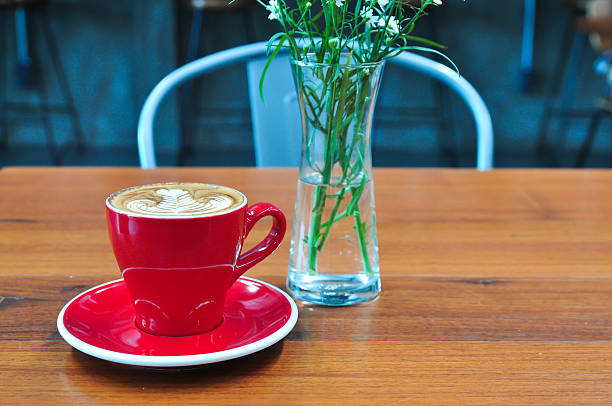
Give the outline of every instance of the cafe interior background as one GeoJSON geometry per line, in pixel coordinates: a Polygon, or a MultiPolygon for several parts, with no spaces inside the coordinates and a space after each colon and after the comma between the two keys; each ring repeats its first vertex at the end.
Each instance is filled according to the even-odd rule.
{"type": "MultiPolygon", "coordinates": [[[[253,0],[241,0],[231,9],[224,2],[168,0],[129,1],[75,0],[21,1],[0,0],[0,165],[138,165],[136,129],[140,110],[150,90],[167,74],[191,59],[255,41],[264,41],[280,29],[276,22],[267,20],[267,12],[253,0]]],[[[419,33],[447,46],[447,54],[484,99],[493,120],[495,143],[495,167],[608,167],[612,164],[611,107],[606,47],[612,44],[605,36],[594,35],[594,30],[612,31],[605,15],[612,15],[612,1],[515,0],[502,2],[479,0],[447,0],[419,24],[419,33]],[[577,162],[578,153],[596,116],[601,120],[585,162],[577,162]],[[535,7],[535,19],[530,22],[530,7],[535,7]]],[[[372,146],[374,166],[423,166],[474,167],[476,152],[476,132],[471,113],[454,93],[425,77],[387,65],[375,114],[372,146]]],[[[155,123],[155,142],[159,165],[221,166],[249,166],[255,163],[247,84],[244,66],[235,66],[194,80],[188,97],[184,90],[175,91],[162,105],[155,123]]],[[[268,78],[264,86],[274,86],[274,79],[268,78]]]]}

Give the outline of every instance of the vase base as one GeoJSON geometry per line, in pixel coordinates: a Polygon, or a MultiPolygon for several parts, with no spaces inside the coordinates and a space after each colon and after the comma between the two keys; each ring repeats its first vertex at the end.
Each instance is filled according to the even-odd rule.
{"type": "Polygon", "coordinates": [[[380,293],[381,285],[379,274],[367,275],[309,275],[290,271],[287,278],[287,289],[292,296],[297,300],[319,305],[330,306],[346,306],[369,302],[377,298],[380,293]]]}

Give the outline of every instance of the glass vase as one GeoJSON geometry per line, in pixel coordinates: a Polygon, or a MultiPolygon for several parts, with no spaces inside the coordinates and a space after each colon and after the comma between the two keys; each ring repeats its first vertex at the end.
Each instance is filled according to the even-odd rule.
{"type": "Polygon", "coordinates": [[[357,64],[348,54],[341,56],[338,64],[309,62],[315,55],[311,55],[300,61],[292,61],[302,120],[303,140],[291,244],[287,288],[296,299],[320,305],[340,306],[356,304],[373,300],[379,295],[381,287],[380,279],[371,156],[370,138],[374,108],[384,63],[357,64]]]}

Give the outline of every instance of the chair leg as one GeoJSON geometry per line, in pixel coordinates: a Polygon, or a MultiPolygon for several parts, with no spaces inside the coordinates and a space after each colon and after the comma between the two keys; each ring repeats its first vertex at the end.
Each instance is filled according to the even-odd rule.
{"type": "Polygon", "coordinates": [[[573,42],[576,34],[574,23],[574,14],[570,14],[568,18],[561,42],[551,78],[550,85],[547,91],[545,106],[539,123],[537,135],[537,144],[536,149],[539,154],[547,153],[551,151],[551,146],[548,141],[548,136],[549,124],[552,114],[555,99],[560,90],[563,79],[563,75],[570,59],[570,47],[566,45],[573,42]]]}
{"type": "Polygon", "coordinates": [[[28,34],[26,12],[23,7],[17,7],[15,10],[15,28],[17,51],[17,76],[18,80],[23,87],[27,87],[31,86],[33,78],[32,61],[30,57],[28,41],[28,34]]]}
{"type": "Polygon", "coordinates": [[[585,165],[587,159],[596,134],[599,127],[604,116],[605,112],[599,109],[593,116],[590,121],[586,137],[582,144],[577,156],[575,163],[575,168],[583,168],[585,165]]]}
{"type": "Polygon", "coordinates": [[[561,97],[561,115],[558,126],[556,136],[562,146],[566,145],[565,144],[566,135],[570,125],[570,120],[566,112],[570,111],[574,97],[577,81],[579,75],[583,52],[587,39],[585,35],[581,33],[577,33],[574,38],[574,41],[572,45],[571,58],[569,62],[563,91],[561,97]]]}
{"type": "MultiPolygon", "coordinates": [[[[554,137],[557,141],[557,145],[564,146],[567,131],[570,125],[570,119],[567,114],[570,112],[574,96],[584,48],[587,39],[585,35],[580,33],[576,33],[572,44],[570,60],[568,62],[563,89],[562,90],[560,107],[558,114],[560,118],[554,137]]],[[[548,106],[544,112],[540,127],[538,150],[541,151],[546,148],[547,140],[548,124],[552,115],[552,108],[548,106]]],[[[554,153],[553,158],[555,162],[559,161],[557,155],[559,148],[554,148],[554,153]]]]}
{"type": "Polygon", "coordinates": [[[197,58],[200,46],[200,42],[203,20],[203,8],[194,8],[193,10],[187,51],[186,60],[187,63],[192,61],[197,58]]]}
{"type": "Polygon", "coordinates": [[[55,137],[48,107],[48,102],[46,84],[43,75],[39,75],[38,79],[39,95],[39,101],[38,105],[40,118],[43,125],[48,148],[53,164],[57,166],[61,164],[61,158],[55,137]]]}
{"type": "MultiPolygon", "coordinates": [[[[192,80],[183,85],[181,93],[181,133],[179,139],[179,149],[176,164],[179,166],[183,166],[190,149],[192,140],[191,133],[191,124],[193,116],[192,100],[193,88],[192,80]]],[[[186,58],[187,63],[193,61],[198,57],[203,19],[203,8],[193,8],[192,18],[186,58]]]]}
{"type": "MultiPolygon", "coordinates": [[[[432,79],[432,92],[435,109],[434,113],[434,117],[437,134],[438,149],[440,157],[445,157],[453,168],[459,166],[458,151],[456,143],[456,136],[453,119],[450,93],[448,87],[437,80],[432,79]]],[[[429,21],[429,34],[435,41],[439,36],[436,13],[431,13],[429,21]]]]}
{"type": "Polygon", "coordinates": [[[251,16],[248,9],[240,13],[243,19],[243,23],[244,25],[247,43],[252,43],[256,41],[256,32],[252,17],[251,16]]]}
{"type": "Polygon", "coordinates": [[[56,39],[50,26],[48,13],[45,7],[40,10],[40,17],[39,19],[41,27],[54,68],[57,80],[64,99],[67,105],[68,111],[73,129],[77,148],[79,152],[83,151],[85,143],[84,135],[79,116],[65,71],[60,57],[56,39]]]}
{"type": "Polygon", "coordinates": [[[536,9],[536,0],[524,0],[523,31],[522,35],[521,58],[520,68],[521,78],[520,86],[522,91],[525,92],[532,90],[534,85],[535,78],[533,64],[533,57],[535,29],[536,9]]]}
{"type": "Polygon", "coordinates": [[[446,157],[452,167],[457,167],[459,163],[455,138],[456,140],[452,115],[452,110],[450,107],[450,97],[447,87],[437,80],[433,80],[433,84],[432,88],[435,100],[435,117],[439,152],[441,156],[446,157]]]}
{"type": "Polygon", "coordinates": [[[38,101],[37,105],[39,118],[42,124],[47,146],[53,165],[61,165],[61,155],[57,144],[51,119],[51,113],[49,107],[49,103],[47,91],[47,83],[40,67],[41,65],[42,57],[40,49],[41,48],[40,44],[33,44],[32,51],[35,58],[34,61],[33,77],[35,86],[38,94],[38,101]]]}
{"type": "Polygon", "coordinates": [[[7,149],[8,145],[8,82],[6,65],[7,57],[7,32],[8,30],[6,22],[7,18],[5,12],[0,11],[0,148],[7,149]]]}

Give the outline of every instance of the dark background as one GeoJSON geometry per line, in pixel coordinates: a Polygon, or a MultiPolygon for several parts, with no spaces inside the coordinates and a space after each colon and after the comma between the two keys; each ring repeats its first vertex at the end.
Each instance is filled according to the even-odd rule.
{"type": "MultiPolygon", "coordinates": [[[[184,63],[192,10],[182,2],[170,0],[151,0],[145,1],[55,0],[45,6],[74,99],[85,138],[85,149],[79,152],[72,146],[73,136],[70,120],[64,115],[54,115],[52,120],[55,136],[62,147],[61,163],[65,165],[137,165],[136,128],[140,108],[152,87],[169,72],[184,63]]],[[[572,43],[563,36],[573,15],[559,0],[538,0],[534,62],[536,78],[532,92],[521,91],[519,70],[523,9],[522,1],[449,0],[421,22],[418,32],[448,46],[448,54],[460,68],[462,74],[480,92],[492,115],[495,134],[495,167],[572,166],[589,122],[583,118],[571,120],[566,139],[555,136],[556,120],[551,121],[551,143],[554,152],[536,150],[538,128],[551,86],[559,52],[568,49],[572,43]]],[[[475,130],[470,113],[455,95],[445,96],[440,100],[453,112],[441,139],[427,114],[418,114],[419,109],[433,106],[435,86],[416,74],[386,68],[379,98],[373,135],[374,165],[429,166],[474,166],[476,146],[475,130]]],[[[183,163],[190,165],[253,165],[254,161],[246,80],[243,67],[236,67],[195,81],[191,105],[198,112],[188,126],[181,121],[179,97],[172,97],[165,102],[158,116],[155,138],[160,164],[175,165],[180,132],[189,131],[193,149],[183,163]]],[[[242,10],[205,10],[199,56],[250,42],[265,40],[280,28],[260,6],[242,10]]],[[[8,118],[8,143],[0,149],[0,165],[48,165],[52,162],[38,111],[11,113],[8,118]]],[[[4,41],[0,61],[5,68],[0,80],[1,98],[37,105],[38,97],[34,89],[21,85],[17,77],[14,18],[11,9],[0,9],[0,41],[4,41]]],[[[51,102],[60,104],[62,100],[36,11],[28,13],[30,45],[34,64],[34,77],[46,82],[51,102]]],[[[592,109],[595,99],[604,95],[604,78],[595,74],[592,63],[599,54],[588,45],[581,59],[576,93],[572,103],[575,108],[592,109]]],[[[610,123],[605,121],[599,132],[586,166],[604,167],[612,164],[610,123]]]]}

